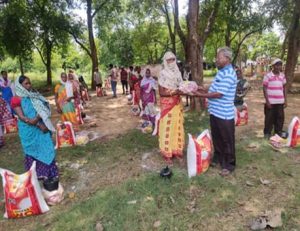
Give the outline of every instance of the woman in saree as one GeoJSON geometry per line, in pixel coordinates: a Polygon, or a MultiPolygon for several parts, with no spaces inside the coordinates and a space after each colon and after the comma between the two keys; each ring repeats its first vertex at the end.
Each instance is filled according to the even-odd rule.
{"type": "Polygon", "coordinates": [[[150,121],[154,126],[156,113],[155,106],[155,101],[156,99],[155,94],[155,90],[157,90],[157,86],[156,82],[152,76],[151,77],[151,73],[150,69],[146,69],[146,71],[145,75],[142,80],[140,85],[141,87],[141,98],[143,110],[143,116],[142,114],[143,119],[150,121]]]}
{"type": "Polygon", "coordinates": [[[163,58],[163,68],[158,79],[159,87],[161,116],[159,122],[159,145],[160,151],[164,158],[168,164],[172,164],[172,158],[178,158],[181,162],[183,155],[183,150],[185,142],[183,122],[184,122],[183,113],[183,108],[180,95],[184,94],[178,89],[180,84],[183,80],[182,79],[181,73],[176,63],[176,56],[171,52],[167,52],[163,58]]]}
{"type": "Polygon", "coordinates": [[[64,123],[64,121],[68,121],[72,123],[75,127],[78,123],[77,118],[76,119],[76,114],[74,104],[72,101],[73,97],[73,89],[72,84],[67,81],[67,76],[65,72],[61,73],[61,79],[60,83],[57,84],[55,88],[55,100],[57,108],[58,113],[62,114],[61,115],[61,119],[64,123]]]}
{"type": "Polygon", "coordinates": [[[12,112],[10,105],[12,97],[14,96],[14,86],[13,82],[9,79],[8,80],[8,75],[6,71],[1,71],[0,84],[0,89],[2,93],[2,98],[5,100],[8,107],[11,112],[12,112]]]}
{"type": "MultiPolygon", "coordinates": [[[[73,96],[75,109],[80,107],[81,105],[81,101],[80,86],[80,81],[79,83],[78,79],[73,70],[70,70],[68,74],[68,82],[70,82],[72,84],[73,88],[73,96]]],[[[83,102],[84,104],[84,101],[83,102]]]]}
{"type": "Polygon", "coordinates": [[[4,129],[4,123],[8,120],[12,119],[13,118],[10,107],[8,106],[6,102],[1,96],[1,89],[0,92],[0,149],[4,144],[4,135],[3,137],[4,129]]]}
{"type": "Polygon", "coordinates": [[[16,96],[12,98],[11,105],[13,109],[18,116],[18,121],[19,135],[25,158],[24,162],[26,171],[28,171],[35,160],[36,164],[36,171],[39,180],[47,181],[58,180],[58,170],[55,159],[56,154],[52,138],[52,134],[55,130],[50,120],[51,112],[48,101],[38,92],[32,89],[30,79],[25,76],[20,76],[15,83],[16,96]]]}

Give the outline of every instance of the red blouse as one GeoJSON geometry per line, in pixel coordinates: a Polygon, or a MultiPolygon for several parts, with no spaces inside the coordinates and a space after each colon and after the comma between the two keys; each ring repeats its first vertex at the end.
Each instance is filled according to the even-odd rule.
{"type": "Polygon", "coordinates": [[[11,102],[11,106],[13,109],[17,107],[21,107],[21,102],[22,98],[17,96],[13,96],[15,97],[12,97],[11,102]]]}

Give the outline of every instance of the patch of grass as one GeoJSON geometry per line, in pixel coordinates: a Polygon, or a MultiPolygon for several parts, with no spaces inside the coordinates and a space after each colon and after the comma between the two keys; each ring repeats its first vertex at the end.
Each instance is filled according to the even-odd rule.
{"type": "MultiPolygon", "coordinates": [[[[55,206],[49,215],[21,221],[23,226],[18,225],[13,227],[22,227],[28,225],[30,230],[94,230],[97,223],[101,223],[105,230],[154,230],[154,223],[160,220],[160,225],[156,230],[204,230],[208,231],[223,230],[248,230],[248,222],[261,214],[266,210],[272,210],[276,208],[283,208],[283,227],[274,230],[297,230],[300,226],[300,195],[299,191],[300,183],[299,177],[300,171],[298,164],[293,158],[297,157],[299,149],[291,150],[294,154],[290,156],[272,150],[266,141],[252,136],[237,138],[236,146],[237,166],[235,173],[227,178],[220,177],[218,173],[219,169],[210,168],[206,173],[188,180],[186,169],[176,166],[172,168],[174,175],[170,181],[160,178],[158,173],[143,173],[136,177],[108,186],[99,186],[100,190],[89,196],[68,204],[55,206]],[[261,180],[269,180],[269,184],[262,184],[261,180]]],[[[143,134],[134,129],[127,134],[106,142],[93,142],[83,147],[66,148],[58,151],[58,162],[75,162],[79,160],[88,160],[87,166],[94,170],[98,168],[109,170],[117,168],[130,158],[140,159],[142,154],[158,147],[158,138],[143,134]]],[[[185,131],[197,135],[205,129],[209,128],[209,122],[207,114],[185,113],[185,131]]],[[[14,155],[0,156],[0,161],[6,161],[6,166],[13,165],[21,164],[22,157],[18,140],[12,136],[4,152],[13,151],[14,155]],[[12,146],[17,150],[12,151],[12,146]]],[[[63,181],[67,181],[74,173],[76,179],[77,170],[68,169],[64,167],[63,181]]]]}
{"type": "Polygon", "coordinates": [[[150,174],[138,180],[133,181],[131,180],[122,185],[96,193],[92,198],[75,206],[63,216],[56,217],[57,220],[50,230],[93,230],[97,222],[101,222],[106,230],[152,230],[154,222],[159,220],[162,223],[158,230],[187,230],[192,224],[192,227],[199,227],[201,220],[218,213],[221,214],[226,208],[231,206],[231,202],[236,194],[236,187],[218,177],[208,180],[203,176],[189,182],[185,173],[176,169],[174,173],[174,177],[170,181],[161,179],[157,174],[150,174]],[[191,195],[194,193],[198,195],[191,195]]]}
{"type": "MultiPolygon", "coordinates": [[[[174,176],[171,181],[165,181],[156,174],[151,173],[134,180],[130,180],[119,185],[107,188],[98,192],[88,200],[79,203],[69,210],[62,216],[56,216],[54,224],[48,230],[92,230],[99,221],[106,230],[154,230],[153,224],[159,220],[161,224],[157,230],[223,230],[224,226],[228,230],[247,230],[248,222],[259,214],[248,210],[247,206],[251,206],[262,213],[266,210],[271,210],[277,207],[284,208],[283,218],[284,226],[280,230],[290,230],[299,226],[298,208],[300,204],[299,187],[300,180],[296,177],[300,170],[296,168],[291,170],[289,166],[294,162],[285,155],[275,152],[270,148],[266,141],[251,136],[236,143],[237,159],[237,169],[233,176],[224,179],[220,177],[215,169],[209,169],[207,173],[191,179],[187,178],[186,171],[179,168],[173,168],[174,176]],[[247,146],[254,141],[259,146],[254,150],[247,146]],[[264,185],[260,182],[260,178],[270,180],[270,185],[264,185]],[[283,174],[283,170],[290,172],[295,178],[283,174]],[[284,198],[284,195],[289,192],[294,196],[284,198]],[[251,182],[254,186],[247,186],[247,182],[251,182]]],[[[157,141],[147,136],[138,137],[133,131],[121,141],[121,147],[132,151],[136,148],[140,150],[157,147],[157,141]],[[137,143],[127,143],[137,139],[137,143]],[[145,138],[150,140],[144,142],[145,138]]],[[[185,119],[185,127],[186,131],[196,135],[208,127],[208,120],[206,115],[202,118],[198,113],[187,113],[185,119]]],[[[106,152],[119,141],[115,140],[103,147],[106,152]]]]}

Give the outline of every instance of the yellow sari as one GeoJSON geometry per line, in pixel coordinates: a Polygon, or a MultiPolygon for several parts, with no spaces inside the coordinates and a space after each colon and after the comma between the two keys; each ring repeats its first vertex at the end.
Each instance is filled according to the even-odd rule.
{"type": "Polygon", "coordinates": [[[58,103],[62,111],[61,118],[62,122],[67,121],[71,122],[74,126],[77,126],[78,124],[75,108],[73,103],[66,100],[67,98],[67,94],[66,90],[65,85],[61,84],[57,84],[55,88],[55,94],[59,95],[58,96],[58,103]]]}
{"type": "Polygon", "coordinates": [[[161,97],[160,100],[161,113],[161,117],[159,121],[159,146],[161,154],[163,155],[165,159],[170,159],[176,157],[182,158],[185,141],[184,132],[183,122],[184,122],[182,102],[180,96],[173,96],[171,97],[161,97]]]}

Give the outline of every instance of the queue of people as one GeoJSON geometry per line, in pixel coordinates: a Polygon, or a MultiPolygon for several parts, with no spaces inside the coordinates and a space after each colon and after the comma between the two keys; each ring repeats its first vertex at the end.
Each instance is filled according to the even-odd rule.
{"type": "MultiPolygon", "coordinates": [[[[184,116],[182,100],[182,96],[208,98],[208,109],[210,120],[210,127],[214,151],[212,166],[220,165],[221,169],[220,176],[226,176],[232,173],[236,167],[234,110],[244,104],[243,99],[249,89],[249,84],[244,80],[240,69],[235,69],[232,63],[232,50],[226,46],[218,49],[216,59],[218,71],[209,88],[198,86],[198,90],[190,94],[182,92],[179,88],[184,79],[177,65],[176,56],[171,52],[167,52],[163,58],[163,67],[157,80],[151,73],[151,69],[146,69],[143,76],[140,67],[129,67],[128,71],[123,67],[119,70],[110,64],[107,79],[112,89],[112,97],[117,98],[117,81],[122,81],[122,95],[132,94],[133,98],[133,104],[140,108],[140,116],[151,124],[153,130],[158,120],[158,130],[159,150],[167,164],[172,164],[174,159],[183,160],[183,153],[185,145],[184,116]],[[160,113],[156,111],[159,103],[160,113]],[[157,92],[159,96],[159,102],[157,102],[157,92]]],[[[0,147],[4,145],[3,134],[3,123],[17,115],[18,121],[19,135],[24,154],[24,168],[28,171],[35,160],[36,164],[37,177],[44,182],[51,180],[59,181],[59,174],[56,162],[56,153],[52,139],[55,128],[51,122],[51,112],[48,101],[38,92],[32,88],[30,79],[23,75],[16,79],[14,84],[7,78],[7,72],[1,72],[0,85],[1,94],[0,101],[0,147]]],[[[284,109],[287,105],[285,88],[286,80],[282,71],[282,62],[279,58],[272,62],[272,69],[264,78],[263,82],[264,96],[266,101],[264,110],[265,114],[265,124],[264,133],[266,137],[270,137],[274,127],[276,133],[280,135],[283,129],[284,115],[284,109]]],[[[78,114],[85,102],[81,93],[86,87],[77,77],[71,69],[68,74],[63,72],[60,77],[60,81],[55,87],[55,100],[57,111],[61,116],[61,121],[70,121],[76,130],[79,125],[78,114]]],[[[102,89],[103,85],[102,79],[99,69],[95,69],[93,77],[97,88],[102,89]]]]}

